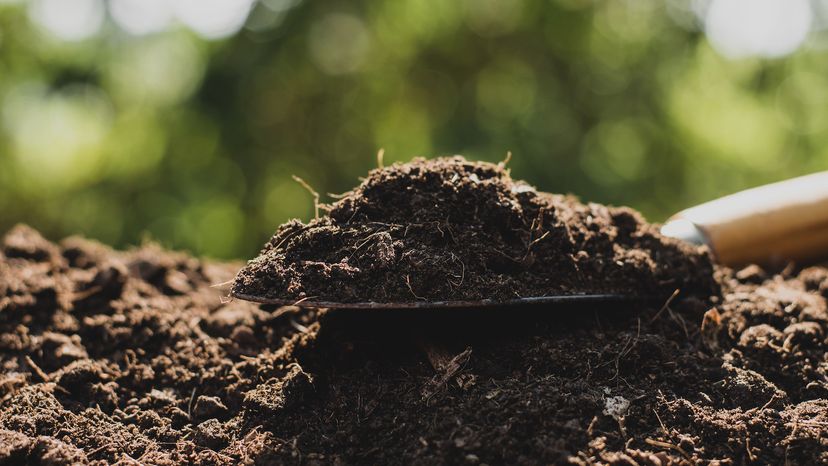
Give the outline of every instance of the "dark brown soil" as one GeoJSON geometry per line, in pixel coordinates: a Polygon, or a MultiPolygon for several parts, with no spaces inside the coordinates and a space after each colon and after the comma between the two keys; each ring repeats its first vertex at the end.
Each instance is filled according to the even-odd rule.
{"type": "Polygon", "coordinates": [[[226,290],[209,286],[231,279],[238,265],[204,262],[150,245],[124,253],[75,237],[53,245],[28,228],[20,226],[7,234],[0,245],[0,464],[433,464],[828,464],[828,309],[828,269],[817,267],[769,275],[754,266],[737,272],[719,270],[722,294],[711,298],[682,293],[664,306],[545,307],[429,312],[403,311],[312,311],[294,307],[264,308],[238,300],[222,302],[226,290]]]}
{"type": "Polygon", "coordinates": [[[358,302],[403,303],[415,301],[468,301],[491,299],[502,302],[521,297],[594,293],[622,293],[628,295],[666,297],[679,288],[688,293],[710,296],[714,289],[711,261],[705,251],[662,236],[634,210],[579,203],[575,198],[541,192],[520,181],[513,181],[504,166],[470,161],[459,157],[419,160],[372,171],[361,184],[329,207],[329,215],[304,224],[297,219],[281,226],[258,257],[241,270],[233,287],[234,294],[257,296],[289,302],[358,302]]]}

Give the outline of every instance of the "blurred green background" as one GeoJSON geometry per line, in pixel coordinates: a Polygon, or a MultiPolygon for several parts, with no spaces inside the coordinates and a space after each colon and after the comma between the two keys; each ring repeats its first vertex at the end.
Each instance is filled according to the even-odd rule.
{"type": "Polygon", "coordinates": [[[634,206],[655,222],[686,206],[746,187],[822,169],[828,165],[828,73],[825,2],[802,0],[718,0],[696,1],[630,0],[364,0],[316,2],[297,0],[0,0],[0,230],[25,221],[54,239],[78,232],[122,248],[150,236],[167,246],[219,258],[244,258],[253,255],[279,224],[292,217],[312,217],[312,197],[289,176],[300,175],[320,192],[343,192],[376,163],[375,153],[385,147],[385,162],[456,153],[497,162],[512,150],[511,172],[547,191],[575,193],[585,200],[634,206]]]}

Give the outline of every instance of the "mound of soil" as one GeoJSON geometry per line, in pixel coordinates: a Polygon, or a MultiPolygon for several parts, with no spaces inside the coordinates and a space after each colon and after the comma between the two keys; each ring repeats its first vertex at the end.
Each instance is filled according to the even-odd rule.
{"type": "Polygon", "coordinates": [[[297,219],[281,226],[256,259],[239,272],[233,287],[234,295],[263,297],[288,303],[339,302],[405,303],[415,301],[469,301],[491,299],[500,302],[522,297],[592,293],[622,293],[627,295],[668,297],[676,288],[706,296],[713,293],[712,266],[706,251],[662,236],[634,210],[579,203],[575,198],[541,192],[521,181],[513,181],[504,166],[470,161],[459,157],[419,160],[371,171],[361,184],[329,207],[329,215],[304,224],[297,219]]]}
{"type": "Polygon", "coordinates": [[[662,305],[544,307],[430,312],[404,311],[330,311],[256,305],[221,298],[227,291],[210,286],[231,279],[239,265],[204,262],[150,245],[121,253],[91,241],[73,237],[54,245],[29,228],[17,226],[0,242],[0,464],[67,464],[573,464],[666,465],[677,464],[828,464],[828,268],[816,267],[771,275],[755,267],[716,271],[722,293],[709,296],[682,293],[662,305]]]}

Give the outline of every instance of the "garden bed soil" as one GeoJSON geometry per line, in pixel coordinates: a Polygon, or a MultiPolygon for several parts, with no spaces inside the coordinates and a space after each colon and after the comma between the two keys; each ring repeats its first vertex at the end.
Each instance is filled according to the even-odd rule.
{"type": "MultiPolygon", "coordinates": [[[[633,212],[580,204],[559,196],[516,193],[524,218],[509,207],[492,217],[519,230],[515,236],[478,229],[478,235],[502,235],[506,255],[523,258],[532,228],[520,230],[538,204],[555,208],[535,223],[552,233],[530,249],[541,258],[542,247],[578,247],[586,230],[570,231],[576,243],[557,242],[563,212],[575,212],[579,222],[595,221],[593,257],[639,256],[658,265],[665,255],[673,265],[636,269],[623,260],[610,286],[587,280],[570,284],[625,291],[622,270],[633,275],[632,292],[681,291],[657,304],[547,306],[431,311],[324,310],[259,305],[225,298],[240,264],[205,261],[148,244],[124,253],[76,236],[54,244],[26,226],[15,227],[0,242],[0,463],[71,464],[507,464],[828,464],[828,309],[828,268],[788,268],[773,275],[753,266],[737,271],[711,267],[705,254],[663,239],[633,212]],[[612,235],[624,250],[610,252],[601,238],[612,235]]],[[[337,226],[336,212],[350,212],[351,225],[363,225],[377,214],[358,202],[362,197],[353,194],[316,225],[337,226]]],[[[425,297],[472,298],[480,291],[467,270],[464,287],[445,285],[425,297]]],[[[409,288],[381,279],[371,299],[411,300],[409,288]]],[[[462,234],[459,225],[439,243],[435,228],[417,244],[424,249],[456,246],[450,236],[462,234]]],[[[505,285],[497,290],[511,290],[527,271],[507,267],[505,285]]],[[[395,257],[412,246],[388,228],[395,257]]],[[[308,294],[316,284],[299,272],[296,281],[308,294]]],[[[373,253],[350,265],[363,268],[383,254],[373,253]]],[[[477,174],[481,182],[499,177],[486,169],[477,174]]],[[[478,251],[462,250],[470,269],[478,251]]],[[[552,275],[531,286],[551,287],[552,275]]],[[[415,293],[422,280],[410,277],[415,293]]],[[[330,265],[333,255],[316,260],[330,265]]],[[[286,255],[282,265],[297,264],[286,255]]]]}

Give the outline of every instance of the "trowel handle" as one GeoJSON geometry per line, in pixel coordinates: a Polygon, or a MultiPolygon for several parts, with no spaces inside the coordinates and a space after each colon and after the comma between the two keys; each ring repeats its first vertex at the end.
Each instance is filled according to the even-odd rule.
{"type": "Polygon", "coordinates": [[[765,265],[779,265],[791,260],[800,263],[812,263],[822,259],[828,259],[828,171],[825,171],[743,191],[684,210],[673,217],[662,227],[662,233],[690,241],[708,243],[719,263],[731,266],[738,266],[754,263],[765,265]]]}

